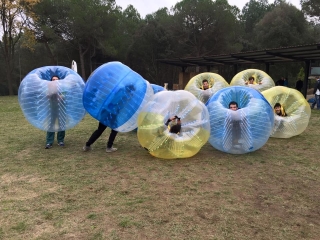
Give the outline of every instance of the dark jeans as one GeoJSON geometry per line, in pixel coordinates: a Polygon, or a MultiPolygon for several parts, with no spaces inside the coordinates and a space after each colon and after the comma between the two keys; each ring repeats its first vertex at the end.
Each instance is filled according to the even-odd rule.
{"type": "MultiPolygon", "coordinates": [[[[46,144],[53,144],[55,135],[55,132],[47,132],[46,140],[46,144]]],[[[57,132],[57,139],[58,143],[63,142],[64,142],[65,135],[65,131],[61,131],[57,132]]]]}
{"type": "MultiPolygon", "coordinates": [[[[95,142],[101,135],[107,127],[108,126],[106,126],[99,122],[98,129],[94,131],[89,139],[86,143],[86,146],[89,146],[95,142]]],[[[107,145],[108,148],[111,148],[113,144],[115,138],[118,132],[112,129],[111,131],[107,145]]]]}
{"type": "Polygon", "coordinates": [[[311,108],[315,108],[314,107],[317,103],[317,109],[320,110],[320,95],[316,95],[315,93],[315,101],[312,105],[311,108]]]}

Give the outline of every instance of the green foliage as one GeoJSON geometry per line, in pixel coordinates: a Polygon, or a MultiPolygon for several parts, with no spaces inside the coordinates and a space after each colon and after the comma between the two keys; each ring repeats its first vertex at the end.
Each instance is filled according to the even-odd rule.
{"type": "Polygon", "coordinates": [[[245,52],[246,51],[251,50],[255,50],[257,47],[254,42],[254,29],[257,24],[265,15],[265,14],[271,10],[271,5],[269,5],[267,0],[251,0],[247,3],[246,3],[242,10],[241,14],[240,19],[245,31],[242,42],[244,47],[245,52]]]}
{"type": "Polygon", "coordinates": [[[297,79],[299,79],[304,80],[305,76],[305,72],[303,67],[301,67],[299,73],[297,75],[297,79]]]}
{"type": "Polygon", "coordinates": [[[211,1],[211,0],[184,0],[177,3],[173,8],[173,21],[170,27],[171,33],[175,39],[175,42],[178,43],[177,48],[177,54],[188,56],[198,56],[223,53],[234,50],[234,44],[238,39],[238,32],[239,26],[236,15],[238,12],[234,6],[230,6],[226,0],[211,1]]]}
{"type": "Polygon", "coordinates": [[[279,47],[292,46],[301,44],[305,44],[312,41],[312,39],[308,30],[308,24],[304,17],[303,13],[293,6],[289,4],[285,3],[281,3],[274,7],[273,10],[265,14],[265,16],[260,20],[255,29],[254,34],[255,40],[255,44],[259,49],[264,48],[272,48],[279,47]]]}
{"type": "Polygon", "coordinates": [[[319,21],[320,19],[320,4],[319,0],[300,0],[301,5],[302,7],[302,11],[308,15],[315,18],[315,19],[319,21]]]}

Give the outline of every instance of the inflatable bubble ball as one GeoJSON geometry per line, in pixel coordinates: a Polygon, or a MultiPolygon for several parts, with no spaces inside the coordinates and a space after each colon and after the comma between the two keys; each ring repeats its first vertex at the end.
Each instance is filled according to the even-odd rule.
{"type": "Polygon", "coordinates": [[[155,84],[151,84],[151,86],[153,90],[154,94],[155,94],[162,91],[166,91],[168,90],[163,87],[155,84]]]}
{"type": "Polygon", "coordinates": [[[209,142],[215,148],[221,151],[233,154],[242,154],[255,151],[263,146],[268,140],[273,128],[274,120],[273,110],[271,106],[261,93],[248,87],[235,86],[226,88],[225,88],[217,92],[206,104],[210,117],[210,124],[211,128],[209,142]],[[238,109],[232,108],[236,105],[238,109]]]}
{"type": "Polygon", "coordinates": [[[75,72],[67,67],[59,66],[48,66],[35,69],[25,76],[19,87],[18,97],[20,106],[25,117],[32,125],[42,130],[52,132],[64,131],[73,127],[79,123],[86,113],[82,103],[82,97],[85,84],[82,78],[75,72]]]}
{"type": "Polygon", "coordinates": [[[275,84],[273,80],[268,74],[261,70],[255,69],[248,69],[243,71],[242,71],[235,75],[230,83],[230,86],[243,86],[255,89],[256,90],[261,92],[275,86],[275,84]],[[248,80],[253,77],[253,81],[248,80]]]}
{"type": "Polygon", "coordinates": [[[289,138],[300,134],[305,131],[308,125],[311,114],[311,109],[309,104],[302,94],[297,90],[290,88],[281,86],[277,86],[262,92],[264,96],[273,108],[278,102],[278,106],[280,104],[281,112],[277,114],[275,112],[275,121],[273,130],[270,137],[281,138],[289,138]]]}
{"type": "Polygon", "coordinates": [[[160,158],[167,159],[186,158],[191,157],[198,153],[203,145],[207,142],[210,133],[209,114],[207,109],[203,103],[199,101],[196,97],[189,92],[182,90],[175,91],[163,91],[156,94],[154,96],[143,109],[140,113],[138,119],[138,139],[143,148],[148,150],[151,155],[160,158]]]}
{"type": "Polygon", "coordinates": [[[83,103],[84,107],[91,116],[107,126],[120,132],[128,132],[134,130],[137,126],[137,117],[142,108],[151,98],[154,94],[151,86],[146,80],[127,66],[119,62],[109,62],[96,69],[90,76],[86,84],[83,96],[83,103]]]}
{"type": "Polygon", "coordinates": [[[229,85],[223,77],[218,74],[209,72],[205,72],[197,75],[190,79],[190,80],[187,85],[186,84],[185,90],[190,92],[195,96],[201,101],[205,104],[211,96],[219,90],[229,86],[229,85]],[[206,89],[204,81],[207,81],[208,88],[206,89]]]}

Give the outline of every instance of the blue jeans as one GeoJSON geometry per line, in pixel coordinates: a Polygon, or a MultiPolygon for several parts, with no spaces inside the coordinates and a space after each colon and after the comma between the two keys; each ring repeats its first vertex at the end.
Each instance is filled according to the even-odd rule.
{"type": "Polygon", "coordinates": [[[314,108],[315,104],[317,104],[317,109],[320,110],[320,95],[316,95],[315,93],[315,101],[312,105],[311,108],[314,108]]]}
{"type": "MultiPolygon", "coordinates": [[[[53,144],[55,135],[55,132],[47,132],[46,140],[46,144],[53,144]]],[[[63,142],[64,142],[65,135],[65,131],[61,131],[57,132],[57,139],[58,143],[63,142]]]]}

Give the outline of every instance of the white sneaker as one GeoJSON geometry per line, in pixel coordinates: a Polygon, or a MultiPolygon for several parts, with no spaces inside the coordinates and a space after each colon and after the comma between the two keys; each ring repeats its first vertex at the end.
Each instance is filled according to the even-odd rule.
{"type": "Polygon", "coordinates": [[[84,152],[91,151],[92,150],[91,146],[85,146],[87,145],[83,146],[83,150],[84,152]]]}
{"type": "Polygon", "coordinates": [[[117,151],[117,148],[116,148],[110,147],[112,148],[106,148],[106,152],[108,152],[108,153],[117,151]]]}

